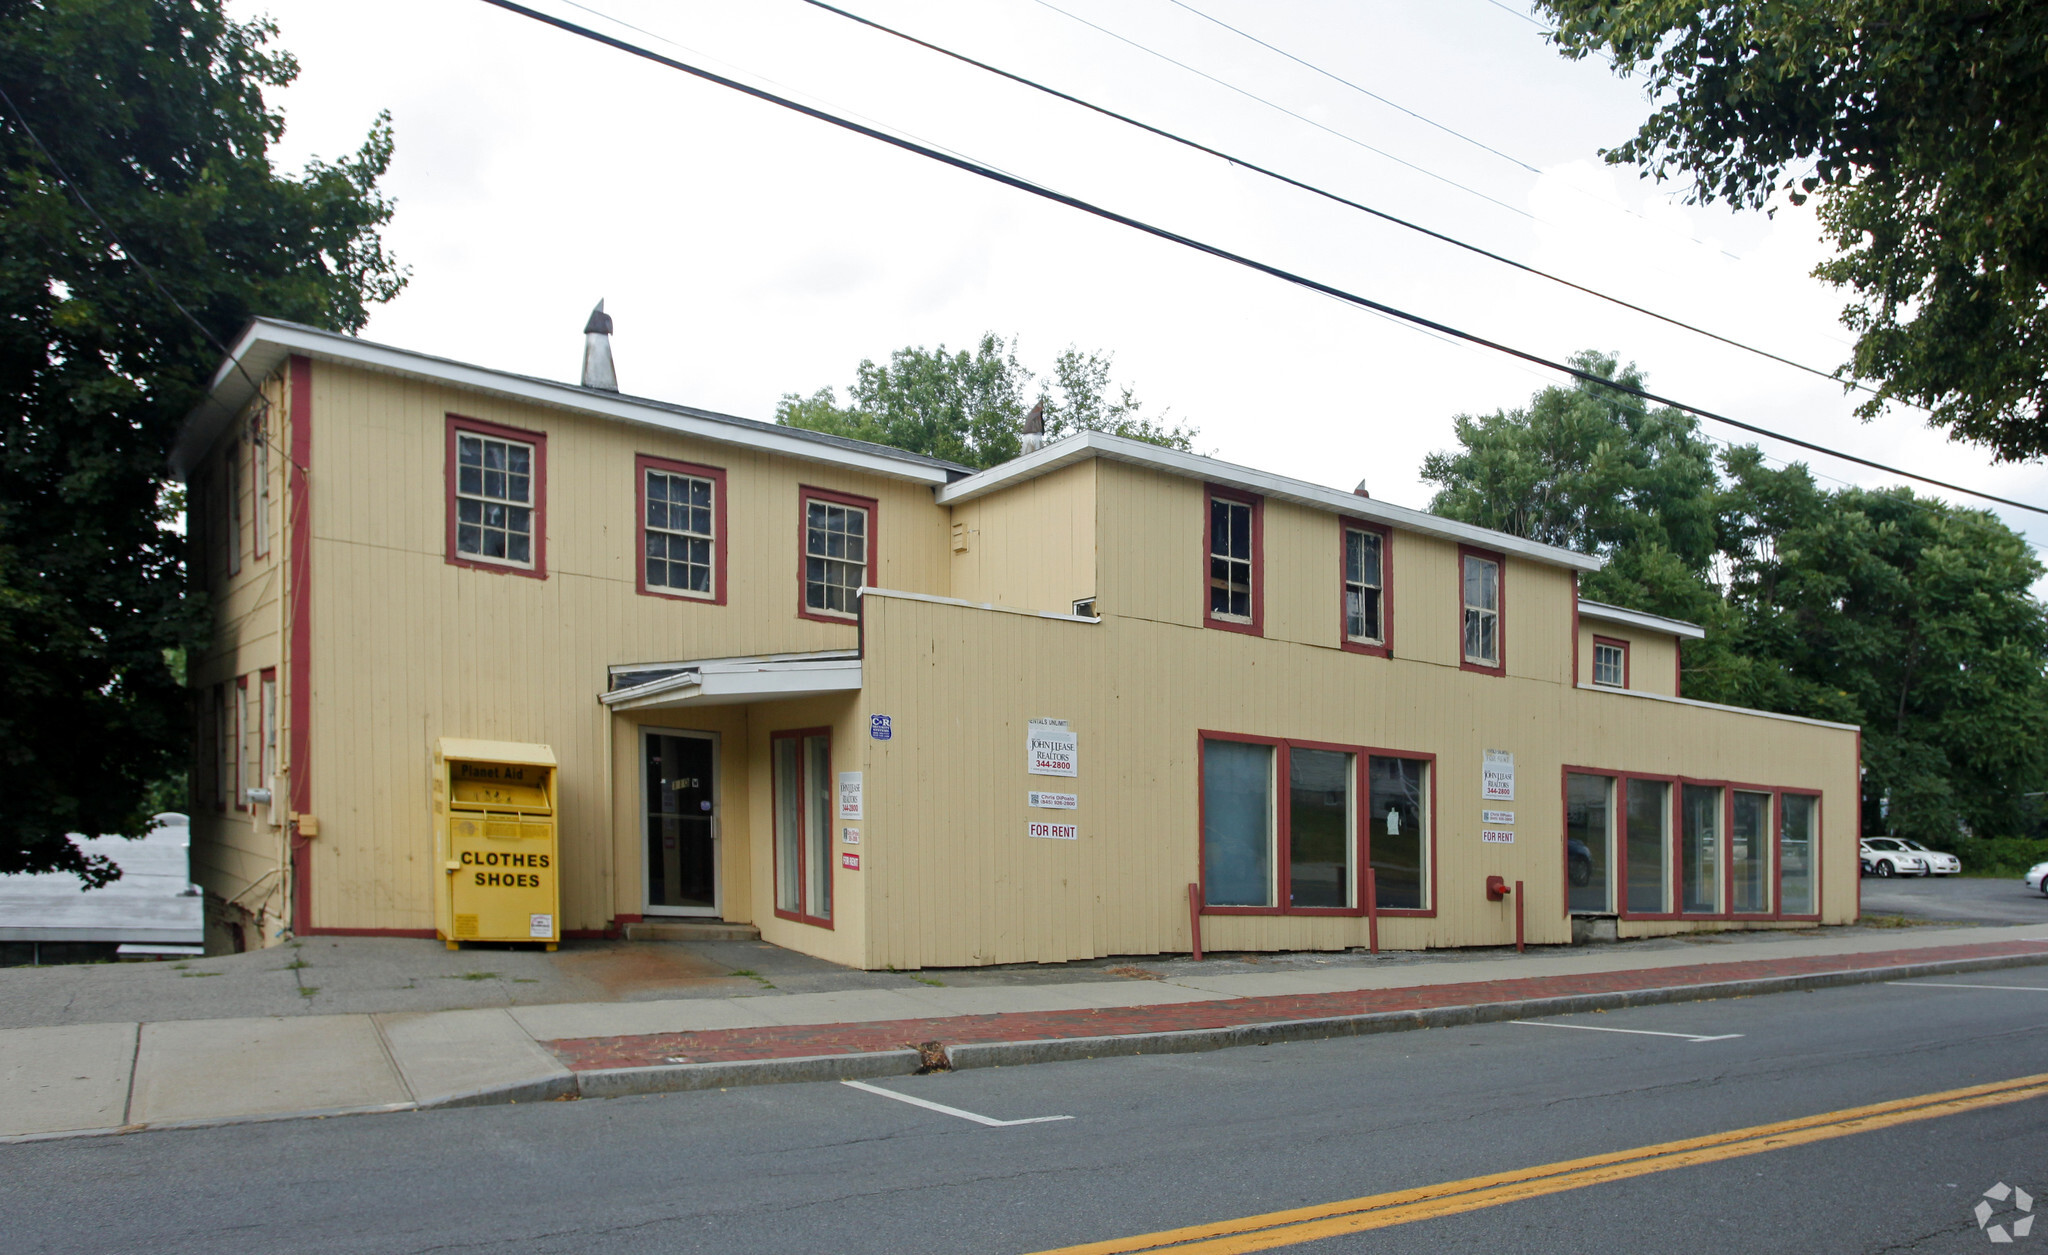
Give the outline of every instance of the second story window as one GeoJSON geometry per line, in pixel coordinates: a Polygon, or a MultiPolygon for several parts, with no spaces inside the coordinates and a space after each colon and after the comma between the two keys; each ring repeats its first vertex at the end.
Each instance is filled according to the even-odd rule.
{"type": "Polygon", "coordinates": [[[859,589],[868,583],[874,552],[874,500],[805,487],[801,492],[803,519],[801,552],[803,592],[800,614],[804,617],[832,620],[853,619],[859,612],[859,589]]]}
{"type": "Polygon", "coordinates": [[[240,443],[230,443],[224,462],[223,490],[225,498],[227,523],[226,530],[227,540],[226,553],[228,575],[240,573],[242,556],[243,510],[243,477],[240,459],[240,443]]]}
{"type": "Polygon", "coordinates": [[[451,563],[544,577],[545,435],[452,416],[448,417],[449,510],[446,558],[451,563]]]}
{"type": "Polygon", "coordinates": [[[1593,678],[1595,684],[1616,687],[1626,687],[1628,682],[1628,647],[1626,642],[1595,637],[1593,649],[1593,678]]]}
{"type": "Polygon", "coordinates": [[[644,456],[637,458],[641,501],[640,586],[642,592],[724,604],[724,471],[644,456]]]}
{"type": "Polygon", "coordinates": [[[1385,606],[1385,537],[1379,530],[1346,525],[1343,530],[1344,620],[1344,640],[1347,645],[1380,646],[1386,643],[1385,606]]]}
{"type": "Polygon", "coordinates": [[[1502,665],[1501,611],[1502,607],[1501,558],[1497,555],[1464,550],[1461,554],[1462,577],[1463,629],[1462,653],[1465,666],[1472,669],[1500,672],[1502,665]]]}
{"type": "Polygon", "coordinates": [[[1206,618],[1211,626],[1254,633],[1261,630],[1260,548],[1261,544],[1261,501],[1256,497],[1213,486],[1208,491],[1207,551],[1207,595],[1206,618]]]}

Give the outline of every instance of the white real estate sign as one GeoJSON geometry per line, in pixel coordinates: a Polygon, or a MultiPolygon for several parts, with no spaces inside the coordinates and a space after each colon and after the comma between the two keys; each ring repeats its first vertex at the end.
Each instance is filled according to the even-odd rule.
{"type": "Polygon", "coordinates": [[[863,777],[861,772],[840,772],[838,776],[838,818],[842,820],[859,820],[863,818],[863,777]]]}
{"type": "Polygon", "coordinates": [[[1507,751],[1489,749],[1484,751],[1482,774],[1482,797],[1489,801],[1514,801],[1515,779],[1514,755],[1507,751]]]}
{"type": "Polygon", "coordinates": [[[1027,752],[1027,769],[1031,774],[1070,777],[1077,777],[1077,739],[1065,719],[1030,719],[1028,725],[1027,752]]]}

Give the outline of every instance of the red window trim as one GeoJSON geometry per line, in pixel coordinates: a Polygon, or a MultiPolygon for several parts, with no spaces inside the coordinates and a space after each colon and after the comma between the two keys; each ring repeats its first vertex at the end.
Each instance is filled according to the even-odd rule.
{"type": "Polygon", "coordinates": [[[241,440],[237,437],[232,437],[223,456],[223,496],[226,506],[226,575],[232,577],[240,574],[242,566],[242,553],[244,512],[241,500],[241,491],[244,477],[240,459],[241,440]]]}
{"type": "Polygon", "coordinates": [[[806,561],[808,557],[806,535],[809,503],[813,500],[861,508],[867,512],[867,549],[865,585],[874,587],[878,571],[878,501],[873,498],[800,484],[796,538],[797,617],[817,622],[846,626],[858,625],[860,618],[858,610],[844,614],[812,610],[807,603],[806,561]]]}
{"type": "Polygon", "coordinates": [[[1339,644],[1344,651],[1390,658],[1393,635],[1392,555],[1393,535],[1391,527],[1347,516],[1339,516],[1338,576],[1339,644]],[[1350,530],[1374,532],[1381,538],[1381,640],[1376,644],[1354,640],[1349,637],[1344,598],[1347,591],[1346,566],[1346,532],[1350,530]]]}
{"type": "MultiPolygon", "coordinates": [[[[802,807],[802,782],[799,781],[799,806],[797,816],[797,856],[796,881],[799,909],[794,913],[774,904],[779,902],[776,881],[778,851],[775,838],[780,800],[773,781],[774,742],[786,739],[797,739],[799,772],[805,769],[801,740],[819,734],[826,738],[826,785],[831,786],[835,779],[832,769],[832,728],[824,726],[770,732],[770,765],[771,822],[770,835],[771,870],[770,899],[774,914],[779,918],[830,930],[835,928],[833,918],[808,915],[806,864],[808,844],[802,807]]],[[[835,908],[839,897],[836,891],[836,867],[828,856],[826,873],[833,878],[834,890],[832,894],[835,908]]],[[[832,848],[829,818],[827,850],[832,848]]]]}
{"type": "Polygon", "coordinates": [[[247,675],[239,675],[235,677],[234,730],[234,748],[230,758],[232,790],[231,795],[234,810],[244,812],[249,809],[245,795],[242,774],[246,752],[246,723],[248,680],[247,675]]]}
{"type": "Polygon", "coordinates": [[[1201,517],[1200,543],[1202,604],[1201,609],[1203,623],[1210,628],[1263,637],[1263,597],[1264,581],[1263,558],[1263,496],[1209,482],[1205,487],[1201,517]],[[1249,623],[1217,617],[1210,608],[1209,588],[1211,551],[1211,519],[1210,500],[1218,498],[1249,506],[1251,510],[1251,617],[1249,623]]]}
{"type": "Polygon", "coordinates": [[[1625,639],[1609,637],[1596,634],[1592,638],[1594,649],[1594,676],[1593,683],[1602,687],[1627,689],[1631,687],[1631,659],[1630,642],[1625,639]],[[1622,679],[1619,686],[1605,684],[1599,680],[1598,648],[1603,645],[1618,647],[1622,653],[1622,679]]]}
{"type": "Polygon", "coordinates": [[[1458,548],[1458,567],[1456,580],[1457,628],[1461,670],[1499,677],[1505,677],[1506,643],[1507,562],[1503,553],[1461,544],[1458,548]],[[1492,666],[1474,662],[1465,656],[1463,642],[1466,604],[1463,599],[1464,568],[1467,558],[1477,558],[1493,562],[1497,565],[1496,662],[1492,666]]]}
{"type": "MultiPolygon", "coordinates": [[[[1773,921],[1819,922],[1823,879],[1821,809],[1825,804],[1823,790],[1674,775],[1619,771],[1606,768],[1566,764],[1560,774],[1561,815],[1568,804],[1568,774],[1585,774],[1606,777],[1616,782],[1614,871],[1616,916],[1621,919],[1651,921],[1740,922],[1773,921]],[[1721,911],[1714,913],[1685,912],[1678,909],[1655,912],[1630,911],[1627,901],[1626,787],[1633,780],[1660,782],[1669,785],[1666,843],[1666,901],[1675,908],[1680,906],[1675,877],[1682,850],[1682,788],[1687,785],[1721,788],[1722,796],[1721,911]],[[1733,861],[1728,855],[1732,825],[1732,795],[1738,791],[1766,794],[1771,797],[1770,837],[1771,861],[1771,911],[1736,913],[1729,909],[1732,903],[1733,861]],[[1782,797],[1789,794],[1814,797],[1816,804],[1816,828],[1812,853],[1815,911],[1790,915],[1783,911],[1782,874],[1783,816],[1782,797]]],[[[1564,871],[1567,909],[1569,901],[1568,871],[1564,871]]],[[[1560,851],[1561,859],[1569,857],[1567,849],[1560,851]]]]}
{"type": "Polygon", "coordinates": [[[445,535],[443,556],[448,565],[546,580],[547,433],[511,427],[450,413],[445,415],[444,486],[445,535]],[[529,444],[534,449],[533,561],[530,567],[460,553],[457,544],[457,435],[459,431],[529,444]]]}
{"type": "Polygon", "coordinates": [[[1199,911],[1202,916],[1275,916],[1360,918],[1368,916],[1433,918],[1437,912],[1437,757],[1433,753],[1300,739],[1278,738],[1199,729],[1196,753],[1198,818],[1195,842],[1199,911]],[[1283,903],[1272,906],[1211,906],[1206,898],[1206,867],[1202,842],[1206,824],[1205,759],[1201,745],[1210,740],[1263,745],[1274,747],[1274,857],[1276,898],[1285,894],[1291,868],[1291,813],[1279,796],[1286,786],[1288,753],[1294,748],[1343,752],[1354,755],[1355,859],[1351,892],[1358,905],[1343,908],[1296,907],[1283,903]],[[1369,759],[1377,756],[1426,761],[1429,808],[1425,854],[1429,880],[1426,908],[1384,908],[1367,903],[1365,873],[1371,857],[1369,759]]]}
{"type": "Polygon", "coordinates": [[[724,469],[650,455],[640,454],[635,459],[636,542],[634,555],[637,591],[643,595],[692,603],[722,606],[727,604],[727,477],[724,469]],[[647,503],[646,498],[647,474],[650,470],[686,475],[710,480],[713,484],[713,591],[709,598],[649,587],[646,580],[647,503]]]}
{"type": "Polygon", "coordinates": [[[228,712],[227,683],[218,682],[211,686],[213,698],[210,720],[213,725],[212,746],[214,757],[209,767],[209,787],[215,811],[224,813],[228,808],[231,771],[227,769],[228,761],[224,761],[227,747],[227,735],[226,719],[228,712]]]}
{"type": "Polygon", "coordinates": [[[266,499],[269,475],[267,448],[268,434],[266,430],[259,439],[253,438],[247,443],[250,463],[248,476],[251,488],[252,560],[262,560],[269,556],[270,550],[267,540],[267,531],[271,521],[271,509],[259,504],[266,499]],[[258,448],[267,450],[259,468],[258,448]]]}
{"type": "MultiPolygon", "coordinates": [[[[270,715],[265,706],[263,684],[268,683],[271,687],[271,704],[277,703],[277,667],[262,668],[258,674],[257,701],[258,717],[257,759],[259,779],[267,784],[274,782],[275,776],[281,774],[284,761],[281,753],[275,756],[278,770],[267,777],[263,774],[264,764],[273,756],[269,753],[270,715]]],[[[273,799],[272,808],[278,811],[285,810],[282,799],[273,799]]]]}

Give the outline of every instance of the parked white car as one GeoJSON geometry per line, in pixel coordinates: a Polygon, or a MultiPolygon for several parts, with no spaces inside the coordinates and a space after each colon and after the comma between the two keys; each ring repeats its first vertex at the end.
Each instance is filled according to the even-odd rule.
{"type": "Polygon", "coordinates": [[[2048,862],[2037,864],[2030,868],[2023,879],[2024,885],[2028,888],[2048,896],[2048,862]]]}
{"type": "Polygon", "coordinates": [[[1960,875],[1961,867],[1959,858],[1953,854],[1935,851],[1921,843],[1914,840],[1903,838],[1894,838],[1897,842],[1908,850],[1921,854],[1930,875],[1960,875]]]}
{"type": "Polygon", "coordinates": [[[1929,875],[1928,865],[1923,855],[1906,847],[1900,839],[1887,837],[1862,838],[1859,849],[1860,862],[1873,874],[1885,878],[1901,875],[1929,875]]]}

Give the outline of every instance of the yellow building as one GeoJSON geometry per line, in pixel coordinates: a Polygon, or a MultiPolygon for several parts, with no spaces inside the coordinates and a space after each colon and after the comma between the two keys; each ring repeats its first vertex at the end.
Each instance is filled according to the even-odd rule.
{"type": "Polygon", "coordinates": [[[215,647],[189,665],[201,712],[192,850],[215,944],[268,944],[289,932],[437,936],[436,769],[442,741],[517,743],[551,752],[561,935],[593,937],[666,916],[754,923],[767,941],[861,968],[967,965],[1190,950],[1237,950],[1494,945],[1513,941],[1518,906],[1530,943],[1565,943],[1579,929],[1625,936],[1856,918],[1859,736],[1854,727],[1699,703],[1679,695],[1678,642],[1696,627],[1578,598],[1576,578],[1599,560],[1282,476],[1100,434],[1070,437],[981,473],[897,450],[472,366],[284,323],[259,320],[244,335],[177,445],[202,581],[216,608],[215,647]]]}

